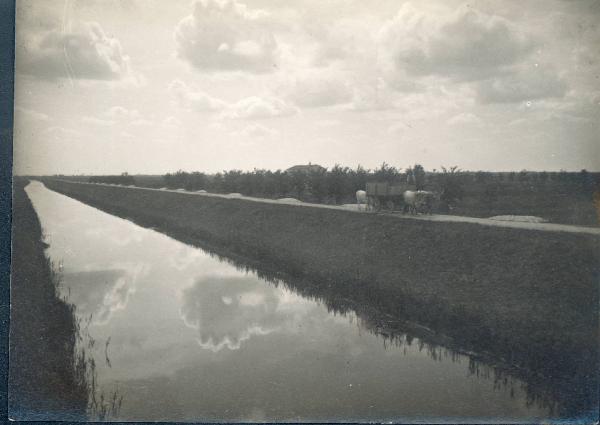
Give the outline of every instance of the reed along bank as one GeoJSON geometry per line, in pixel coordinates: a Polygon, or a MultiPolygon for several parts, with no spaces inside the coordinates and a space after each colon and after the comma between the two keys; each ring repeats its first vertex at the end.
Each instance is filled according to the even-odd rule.
{"type": "Polygon", "coordinates": [[[11,310],[10,317],[9,414],[11,419],[33,421],[64,420],[87,420],[86,412],[89,390],[87,381],[85,360],[78,353],[76,348],[79,326],[74,313],[74,307],[59,296],[58,288],[59,280],[44,252],[45,246],[39,220],[24,189],[28,181],[16,178],[14,183],[13,192],[12,241],[11,310]]]}
{"type": "Polygon", "coordinates": [[[132,188],[86,184],[44,179],[48,188],[110,213],[162,232],[182,241],[208,248],[221,255],[242,257],[258,268],[281,273],[282,277],[316,287],[359,305],[369,305],[386,315],[411,320],[449,338],[463,349],[488,355],[499,363],[510,365],[533,381],[543,380],[562,394],[561,415],[578,416],[594,414],[598,405],[598,318],[600,262],[598,236],[483,226],[477,224],[402,220],[385,215],[353,213],[327,209],[291,206],[132,188]]]}

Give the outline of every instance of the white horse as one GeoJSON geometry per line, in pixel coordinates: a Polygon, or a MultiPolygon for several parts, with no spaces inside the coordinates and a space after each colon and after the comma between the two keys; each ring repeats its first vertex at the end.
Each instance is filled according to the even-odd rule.
{"type": "Polygon", "coordinates": [[[356,193],[356,197],[358,210],[360,210],[361,209],[361,205],[364,205],[366,210],[368,204],[367,203],[367,196],[366,191],[362,190],[358,190],[356,193]]]}
{"type": "Polygon", "coordinates": [[[403,193],[403,198],[405,206],[404,208],[404,212],[408,212],[415,215],[421,212],[429,214],[431,213],[433,201],[435,199],[435,195],[433,192],[420,190],[416,191],[408,190],[403,193]]]}

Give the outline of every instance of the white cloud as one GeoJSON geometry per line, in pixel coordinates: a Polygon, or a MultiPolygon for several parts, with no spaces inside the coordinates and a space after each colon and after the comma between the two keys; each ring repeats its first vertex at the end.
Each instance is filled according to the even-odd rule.
{"type": "Polygon", "coordinates": [[[551,98],[541,99],[534,102],[526,102],[519,105],[518,109],[523,112],[527,111],[527,118],[520,118],[512,120],[509,125],[514,126],[527,124],[531,124],[535,121],[540,122],[569,123],[587,123],[597,126],[600,121],[600,91],[592,91],[582,95],[570,93],[563,98],[551,98]]]}
{"type": "Polygon", "coordinates": [[[347,109],[355,111],[362,111],[383,110],[392,108],[395,106],[389,91],[384,89],[380,86],[381,82],[377,82],[375,87],[366,86],[356,87],[353,90],[352,102],[348,105],[344,105],[344,109],[347,109]]]}
{"type": "Polygon", "coordinates": [[[111,107],[103,112],[100,117],[88,116],[82,117],[81,121],[86,124],[109,127],[118,124],[137,126],[145,126],[152,125],[152,122],[143,118],[140,112],[136,109],[130,109],[117,105],[111,107]]]}
{"type": "Polygon", "coordinates": [[[128,109],[122,106],[113,106],[106,111],[105,114],[108,117],[115,120],[136,120],[141,119],[141,113],[136,109],[128,109]]]}
{"type": "Polygon", "coordinates": [[[283,100],[273,97],[268,96],[264,97],[252,96],[239,100],[238,102],[231,104],[221,113],[220,117],[231,119],[258,119],[288,116],[297,113],[297,109],[288,104],[283,100]]]}
{"type": "Polygon", "coordinates": [[[48,121],[49,117],[48,115],[37,111],[25,108],[19,106],[15,106],[15,111],[16,115],[15,120],[17,120],[21,117],[32,120],[39,121],[48,121]]]}
{"type": "Polygon", "coordinates": [[[199,91],[195,91],[190,88],[183,82],[179,80],[175,80],[169,84],[169,91],[180,106],[202,112],[211,111],[219,111],[227,108],[227,103],[219,99],[214,98],[203,92],[199,91]]]}
{"type": "Polygon", "coordinates": [[[400,123],[395,123],[389,126],[387,130],[387,133],[391,135],[402,135],[413,128],[410,125],[405,123],[399,122],[400,123]]]}
{"type": "Polygon", "coordinates": [[[343,123],[339,120],[335,119],[323,119],[315,122],[315,124],[319,127],[325,128],[334,127],[341,125],[343,123]]]}
{"type": "Polygon", "coordinates": [[[154,124],[152,121],[146,119],[140,118],[141,119],[136,119],[131,122],[131,125],[134,126],[141,127],[146,126],[150,126],[154,124]]]}
{"type": "Polygon", "coordinates": [[[529,53],[534,45],[531,39],[522,33],[509,22],[501,17],[480,12],[467,5],[461,7],[453,13],[437,13],[432,10],[427,13],[416,9],[409,3],[405,3],[394,18],[383,27],[380,34],[382,42],[390,56],[392,67],[397,72],[415,76],[437,75],[458,80],[477,80],[498,74],[503,68],[511,66],[529,53]]]}
{"type": "Polygon", "coordinates": [[[221,99],[215,98],[201,91],[195,90],[189,87],[181,81],[175,80],[168,86],[171,94],[175,100],[180,106],[200,112],[207,112],[218,113],[217,117],[223,119],[258,119],[287,116],[297,113],[297,109],[284,101],[278,98],[270,96],[253,96],[244,98],[236,102],[230,103],[221,99]]]}
{"type": "Polygon", "coordinates": [[[42,79],[53,80],[59,79],[110,80],[121,80],[128,79],[135,80],[139,78],[131,69],[129,57],[124,54],[121,44],[118,39],[107,36],[99,23],[92,22],[85,24],[78,29],[70,32],[61,32],[54,30],[46,33],[29,47],[26,55],[22,55],[23,61],[17,61],[17,70],[22,73],[33,75],[42,79]]]}
{"type": "Polygon", "coordinates": [[[353,97],[353,91],[349,81],[348,82],[341,72],[317,70],[318,71],[309,71],[301,75],[297,75],[285,82],[285,87],[281,90],[285,93],[285,97],[301,107],[319,107],[347,103],[351,101],[353,97]]]}
{"type": "Polygon", "coordinates": [[[277,60],[277,42],[272,33],[265,28],[262,21],[267,15],[264,11],[248,9],[244,4],[239,3],[235,0],[203,0],[194,2],[192,14],[180,21],[175,30],[175,39],[177,46],[177,54],[179,58],[187,62],[196,69],[202,71],[246,71],[256,73],[262,73],[272,71],[277,60]]]}
{"type": "Polygon", "coordinates": [[[168,127],[180,127],[182,124],[181,120],[176,117],[172,116],[169,116],[163,120],[163,125],[167,126],[168,127]]]}
{"type": "Polygon", "coordinates": [[[85,116],[82,118],[82,122],[87,124],[91,124],[101,126],[110,126],[114,125],[117,121],[103,119],[89,116],[85,116]]]}
{"type": "Polygon", "coordinates": [[[552,68],[537,66],[503,76],[497,77],[480,82],[476,87],[478,100],[484,103],[510,103],[557,97],[563,97],[567,91],[567,83],[557,75],[552,68]]]}
{"type": "Polygon", "coordinates": [[[485,123],[478,116],[472,113],[467,113],[463,112],[453,116],[446,121],[448,124],[453,126],[468,125],[482,126],[485,123]]]}
{"type": "Polygon", "coordinates": [[[251,138],[262,139],[276,136],[279,134],[276,130],[262,125],[257,123],[250,124],[240,131],[232,132],[231,135],[235,136],[239,136],[247,138],[251,138]]]}
{"type": "Polygon", "coordinates": [[[56,141],[73,140],[73,138],[84,136],[80,132],[73,129],[63,127],[59,126],[53,126],[48,128],[42,133],[44,137],[50,139],[48,140],[56,141]]]}
{"type": "Polygon", "coordinates": [[[372,54],[374,46],[374,36],[372,26],[367,17],[363,16],[359,19],[355,19],[341,18],[333,22],[312,24],[308,23],[308,32],[315,40],[317,44],[314,55],[313,62],[316,66],[330,65],[332,63],[350,61],[360,58],[368,57],[372,54]]]}

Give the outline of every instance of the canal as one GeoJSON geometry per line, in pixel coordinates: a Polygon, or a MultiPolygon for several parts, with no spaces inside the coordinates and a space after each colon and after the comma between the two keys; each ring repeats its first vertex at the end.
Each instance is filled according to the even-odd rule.
{"type": "Polygon", "coordinates": [[[536,422],[551,415],[546,407],[528,398],[524,383],[513,377],[498,378],[491,368],[459,353],[406,332],[391,339],[374,329],[362,315],[351,310],[340,312],[317,296],[301,295],[280,279],[268,279],[223,258],[103,212],[45,188],[42,183],[32,182],[26,190],[40,219],[48,246],[47,253],[62,277],[61,292],[75,306],[84,336],[80,344],[94,360],[98,394],[123,396],[116,420],[173,421],[436,421],[475,422],[505,420],[536,422]]]}

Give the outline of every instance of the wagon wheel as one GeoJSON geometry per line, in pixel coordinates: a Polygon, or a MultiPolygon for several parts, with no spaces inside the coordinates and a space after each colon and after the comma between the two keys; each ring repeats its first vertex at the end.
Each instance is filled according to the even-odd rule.
{"type": "Polygon", "coordinates": [[[367,196],[367,199],[366,210],[370,211],[374,209],[374,197],[372,196],[367,196]]]}
{"type": "Polygon", "coordinates": [[[375,212],[379,212],[381,209],[381,202],[379,198],[377,197],[373,197],[373,207],[375,212]]]}
{"type": "Polygon", "coordinates": [[[386,208],[391,212],[395,211],[394,210],[395,204],[393,200],[392,199],[388,199],[386,203],[386,208]]]}

